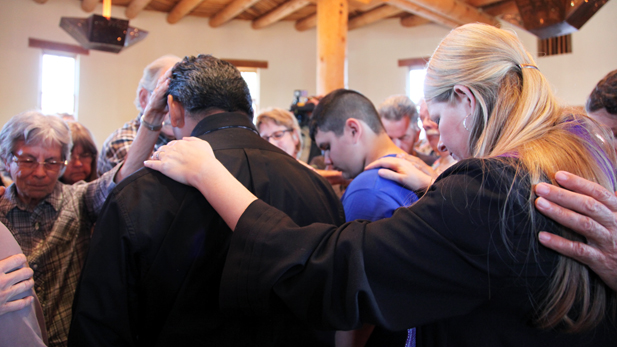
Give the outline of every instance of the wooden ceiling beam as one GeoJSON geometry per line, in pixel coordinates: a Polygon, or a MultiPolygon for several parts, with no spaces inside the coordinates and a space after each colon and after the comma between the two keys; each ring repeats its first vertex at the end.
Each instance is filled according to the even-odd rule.
{"type": "Polygon", "coordinates": [[[406,11],[425,18],[437,23],[445,26],[449,28],[455,28],[461,24],[449,18],[441,15],[418,5],[410,1],[406,0],[387,0],[387,3],[402,10],[406,11]]]}
{"type": "Polygon", "coordinates": [[[431,22],[430,20],[416,15],[411,14],[409,15],[401,18],[400,22],[403,27],[413,27],[429,23],[431,22]]]}
{"type": "Polygon", "coordinates": [[[171,24],[175,24],[176,23],[190,13],[194,9],[205,0],[182,0],[177,3],[174,7],[169,13],[167,17],[167,22],[171,24]]]}
{"type": "Polygon", "coordinates": [[[261,29],[281,20],[290,14],[312,3],[310,0],[289,0],[274,9],[266,14],[252,21],[252,29],[261,29]]]}
{"type": "Polygon", "coordinates": [[[217,13],[209,19],[209,25],[214,28],[218,27],[226,23],[234,18],[251,6],[260,1],[261,0],[234,0],[225,7],[224,9],[217,13]]]}
{"type": "Polygon", "coordinates": [[[81,7],[83,11],[87,12],[91,12],[95,9],[99,2],[99,0],[82,0],[81,7]]]}
{"type": "Polygon", "coordinates": [[[152,0],[132,0],[125,10],[125,14],[127,18],[132,19],[136,17],[152,0]]]}
{"type": "Polygon", "coordinates": [[[504,1],[505,0],[463,0],[463,1],[472,6],[477,8],[482,7],[488,6],[497,3],[504,1]]]}
{"type": "Polygon", "coordinates": [[[480,22],[499,27],[500,25],[499,21],[494,17],[464,2],[457,0],[407,0],[410,2],[441,15],[461,24],[480,22]]]}
{"type": "Polygon", "coordinates": [[[316,27],[317,21],[317,14],[315,13],[313,14],[308,16],[304,18],[297,21],[296,21],[295,25],[295,29],[299,31],[305,31],[313,28],[316,27]]]}
{"type": "Polygon", "coordinates": [[[348,25],[348,30],[353,30],[361,27],[375,22],[403,12],[401,9],[386,5],[384,6],[378,7],[364,13],[349,20],[348,25]]]}

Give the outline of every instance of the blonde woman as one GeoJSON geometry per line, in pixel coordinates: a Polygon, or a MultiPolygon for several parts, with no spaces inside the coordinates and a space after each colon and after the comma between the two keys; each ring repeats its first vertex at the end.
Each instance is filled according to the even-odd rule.
{"type": "Polygon", "coordinates": [[[536,212],[531,187],[538,182],[552,182],[556,170],[567,170],[597,183],[611,191],[615,191],[614,158],[608,135],[586,116],[564,115],[541,73],[514,33],[481,24],[468,24],[453,30],[441,43],[429,62],[424,89],[431,119],[439,124],[443,144],[458,162],[438,177],[420,200],[410,207],[400,209],[390,218],[375,222],[357,221],[338,227],[320,224],[299,228],[284,214],[251,196],[214,158],[208,143],[194,139],[180,141],[159,150],[160,161],[149,161],[146,165],[199,189],[235,232],[222,279],[220,302],[224,308],[258,312],[266,308],[273,296],[284,302],[295,314],[322,327],[353,329],[364,323],[378,324],[392,330],[417,327],[417,346],[614,346],[617,339],[615,320],[615,293],[583,265],[539,245],[536,234],[542,230],[577,239],[577,235],[536,212]],[[209,160],[190,160],[205,155],[209,160]]]}
{"type": "Polygon", "coordinates": [[[302,140],[300,128],[297,119],[291,112],[278,108],[271,108],[260,114],[256,120],[256,126],[262,138],[281,149],[298,160],[302,147],[302,140]]]}

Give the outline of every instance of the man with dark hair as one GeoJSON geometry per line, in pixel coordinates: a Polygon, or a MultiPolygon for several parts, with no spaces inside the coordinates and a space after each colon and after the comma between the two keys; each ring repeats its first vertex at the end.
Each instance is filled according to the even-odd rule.
{"type": "Polygon", "coordinates": [[[429,155],[416,151],[414,147],[419,140],[420,130],[418,123],[418,112],[414,103],[409,97],[402,95],[394,95],[385,100],[379,107],[378,112],[386,132],[396,145],[408,153],[419,158],[430,166],[437,160],[436,156],[429,155]]]}
{"type": "MultiPolygon", "coordinates": [[[[112,192],[97,224],[74,304],[74,313],[68,345],[79,346],[319,346],[330,344],[320,341],[314,330],[308,328],[282,306],[263,312],[263,317],[246,316],[241,312],[229,317],[219,312],[219,283],[232,232],[197,189],[178,183],[155,171],[147,169],[138,172],[112,192]]],[[[170,119],[176,137],[196,136],[210,143],[217,157],[237,179],[262,199],[286,212],[301,226],[317,222],[343,224],[344,216],[340,203],[327,182],[284,152],[261,138],[252,122],[253,113],[249,91],[239,71],[230,64],[208,55],[186,58],[172,69],[169,81],[160,81],[159,86],[169,83],[167,101],[170,119]]]]}
{"type": "MultiPolygon", "coordinates": [[[[380,158],[406,153],[393,142],[385,131],[375,107],[364,95],[352,90],[338,89],[325,96],[313,112],[310,125],[311,138],[323,152],[325,163],[342,172],[344,178],[354,178],[344,193],[342,200],[347,221],[362,219],[374,221],[392,216],[397,208],[410,205],[419,199],[414,192],[390,180],[382,178],[378,175],[378,169],[363,170],[368,164],[380,158]]],[[[393,333],[377,328],[373,333],[373,326],[365,325],[362,329],[352,332],[337,332],[337,342],[358,341],[368,340],[368,346],[391,345],[404,345],[407,338],[407,331],[393,333]]]]}

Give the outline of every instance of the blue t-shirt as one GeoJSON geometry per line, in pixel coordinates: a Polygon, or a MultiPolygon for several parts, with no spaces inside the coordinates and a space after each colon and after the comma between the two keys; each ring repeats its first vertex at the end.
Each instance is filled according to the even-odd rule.
{"type": "Polygon", "coordinates": [[[361,172],[350,184],[342,197],[342,201],[347,221],[362,219],[374,221],[384,218],[391,217],[393,213],[397,208],[410,205],[418,200],[417,195],[412,191],[390,180],[382,178],[378,174],[378,168],[361,172]]]}

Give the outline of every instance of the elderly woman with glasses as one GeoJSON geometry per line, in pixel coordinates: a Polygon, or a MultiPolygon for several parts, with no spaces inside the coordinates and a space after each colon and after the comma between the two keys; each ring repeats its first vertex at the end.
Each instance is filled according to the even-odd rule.
{"type": "Polygon", "coordinates": [[[33,271],[34,287],[42,306],[48,333],[50,346],[66,345],[71,318],[71,308],[77,283],[91,236],[91,230],[107,196],[116,184],[143,166],[143,162],[150,154],[159,134],[163,120],[166,115],[166,102],[161,100],[169,80],[161,81],[154,93],[158,96],[145,108],[142,125],[123,165],[118,166],[92,182],[81,182],[71,185],[62,184],[58,179],[65,171],[72,148],[72,142],[69,126],[57,117],[43,115],[37,111],[26,112],[12,117],[0,131],[0,157],[14,182],[0,199],[0,220],[11,232],[24,252],[33,271]]]}
{"type": "Polygon", "coordinates": [[[278,108],[272,108],[258,115],[256,122],[256,126],[262,138],[284,151],[298,160],[302,147],[302,140],[300,128],[297,119],[291,112],[278,108]]]}
{"type": "Polygon", "coordinates": [[[192,138],[162,147],[157,159],[145,165],[198,188],[234,232],[221,281],[220,304],[225,309],[258,313],[274,302],[283,301],[294,314],[323,328],[354,329],[367,322],[394,330],[417,327],[416,344],[426,346],[615,346],[617,294],[585,266],[540,245],[537,238],[540,231],[548,231],[570,239],[582,239],[570,229],[555,223],[535,210],[533,188],[541,183],[555,185],[558,170],[568,170],[614,192],[616,184],[614,151],[608,142],[612,135],[587,116],[564,113],[546,80],[514,33],[481,24],[466,24],[455,29],[439,44],[428,65],[424,90],[431,119],[439,125],[443,146],[459,161],[440,175],[416,204],[397,210],[392,217],[375,222],[355,221],[338,226],[319,224],[299,228],[284,214],[259,200],[234,179],[215,158],[207,142],[192,138]],[[205,158],[198,162],[187,160],[198,156],[205,158]]]}
{"type": "Polygon", "coordinates": [[[90,182],[94,180],[98,177],[97,170],[97,157],[98,151],[91,132],[81,124],[77,122],[67,122],[71,132],[73,146],[72,146],[70,158],[62,176],[60,177],[60,181],[67,184],[73,184],[79,181],[83,181],[90,182]]]}

